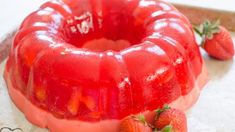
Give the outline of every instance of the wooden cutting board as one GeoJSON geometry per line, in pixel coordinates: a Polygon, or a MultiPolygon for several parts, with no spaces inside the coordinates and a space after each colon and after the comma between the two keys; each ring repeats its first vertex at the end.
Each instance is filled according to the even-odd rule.
{"type": "Polygon", "coordinates": [[[170,2],[180,11],[188,17],[192,24],[199,24],[206,20],[214,20],[212,21],[220,20],[221,24],[231,31],[235,31],[235,15],[234,0],[189,0],[164,0],[170,2]]]}

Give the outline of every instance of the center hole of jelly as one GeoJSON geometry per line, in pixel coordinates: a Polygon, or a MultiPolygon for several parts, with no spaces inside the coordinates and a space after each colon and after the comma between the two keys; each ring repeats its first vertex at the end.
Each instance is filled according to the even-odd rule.
{"type": "Polygon", "coordinates": [[[84,14],[74,16],[70,16],[66,19],[66,23],[64,27],[65,35],[67,39],[67,42],[79,48],[85,48],[94,51],[105,51],[109,50],[118,51],[122,50],[136,44],[140,43],[142,39],[144,34],[144,30],[142,26],[143,25],[137,24],[133,16],[125,14],[126,13],[111,13],[105,16],[100,17],[96,17],[94,16],[89,12],[82,13],[84,14]]]}
{"type": "Polygon", "coordinates": [[[131,44],[129,41],[125,40],[112,40],[104,38],[99,38],[101,39],[97,39],[91,40],[87,42],[86,41],[82,47],[83,48],[89,49],[89,50],[102,52],[103,51],[111,50],[115,51],[119,51],[123,49],[127,48],[132,45],[131,44]]]}

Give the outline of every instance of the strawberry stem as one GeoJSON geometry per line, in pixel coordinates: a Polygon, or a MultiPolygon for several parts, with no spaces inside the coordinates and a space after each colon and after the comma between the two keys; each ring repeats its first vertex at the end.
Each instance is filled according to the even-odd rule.
{"type": "Polygon", "coordinates": [[[173,128],[172,125],[168,125],[164,127],[161,131],[162,132],[173,132],[173,128]]]}
{"type": "Polygon", "coordinates": [[[144,115],[141,114],[137,116],[133,115],[130,117],[133,119],[136,121],[137,121],[144,124],[146,126],[150,126],[148,122],[147,124],[147,122],[144,115]]]}
{"type": "Polygon", "coordinates": [[[156,109],[155,111],[157,115],[156,116],[156,120],[160,115],[161,113],[172,108],[169,107],[169,105],[164,105],[162,109],[156,109]]]}
{"type": "Polygon", "coordinates": [[[204,44],[207,39],[212,39],[214,34],[219,33],[220,31],[219,27],[220,23],[220,21],[218,20],[214,22],[209,22],[211,21],[207,20],[205,22],[199,25],[193,26],[194,31],[202,38],[200,45],[203,49],[204,48],[204,44]]]}
{"type": "Polygon", "coordinates": [[[204,48],[204,46],[206,39],[206,35],[202,35],[204,36],[201,36],[201,40],[202,38],[200,45],[200,47],[204,48]]]}
{"type": "Polygon", "coordinates": [[[144,115],[140,115],[138,116],[137,117],[137,118],[141,123],[146,124],[146,121],[144,115]]]}

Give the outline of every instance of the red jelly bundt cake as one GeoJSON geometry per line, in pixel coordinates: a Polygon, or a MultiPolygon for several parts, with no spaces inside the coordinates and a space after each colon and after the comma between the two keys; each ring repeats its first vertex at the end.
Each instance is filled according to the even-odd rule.
{"type": "Polygon", "coordinates": [[[28,16],[21,25],[15,37],[5,70],[5,78],[10,96],[15,104],[25,115],[29,121],[41,127],[47,127],[53,132],[88,132],[92,131],[101,132],[106,132],[118,131],[118,127],[120,120],[129,115],[134,114],[143,113],[147,116],[150,111],[167,104],[179,109],[185,110],[192,106],[198,97],[202,86],[204,85],[206,77],[206,71],[190,24],[186,17],[170,4],[157,0],[59,0],[57,1],[50,1],[42,5],[39,9],[28,16]]]}

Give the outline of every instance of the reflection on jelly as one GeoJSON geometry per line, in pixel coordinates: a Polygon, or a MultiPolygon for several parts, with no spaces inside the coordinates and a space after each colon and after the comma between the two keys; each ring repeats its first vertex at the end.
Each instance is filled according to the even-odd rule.
{"type": "Polygon", "coordinates": [[[79,16],[74,16],[68,19],[67,20],[67,24],[71,25],[70,28],[70,29],[72,33],[76,33],[79,32],[81,34],[88,34],[91,29],[95,30],[94,29],[93,22],[92,14],[90,12],[86,12],[81,15],[79,16]]]}

